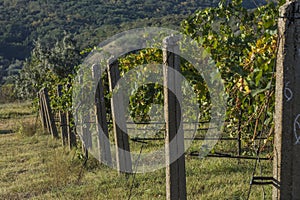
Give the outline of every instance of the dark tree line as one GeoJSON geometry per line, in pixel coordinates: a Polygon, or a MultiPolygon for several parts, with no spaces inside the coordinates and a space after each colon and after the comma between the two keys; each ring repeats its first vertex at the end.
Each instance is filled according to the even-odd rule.
{"type": "MultiPolygon", "coordinates": [[[[214,6],[218,4],[219,0],[169,0],[157,2],[156,0],[147,0],[143,1],[133,0],[89,0],[83,1],[37,0],[33,1],[23,0],[2,0],[0,4],[0,85],[5,82],[5,77],[15,73],[15,70],[21,67],[15,65],[21,65],[18,60],[24,60],[30,57],[32,49],[34,48],[34,41],[39,38],[42,43],[47,45],[49,48],[53,46],[64,37],[64,32],[73,33],[80,49],[96,45],[102,40],[107,38],[118,32],[136,27],[152,26],[175,27],[179,27],[181,21],[194,12],[205,7],[214,6]]],[[[253,2],[261,2],[262,0],[250,1],[245,1],[244,5],[248,8],[256,7],[253,2]]]]}

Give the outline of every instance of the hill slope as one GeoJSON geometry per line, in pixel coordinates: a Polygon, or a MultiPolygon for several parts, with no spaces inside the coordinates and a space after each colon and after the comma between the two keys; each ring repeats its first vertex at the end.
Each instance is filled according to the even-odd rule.
{"type": "MultiPolygon", "coordinates": [[[[21,67],[21,63],[14,63],[16,59],[23,60],[30,56],[30,52],[33,46],[33,41],[39,38],[47,45],[51,45],[62,38],[65,32],[74,34],[75,39],[81,49],[89,46],[96,45],[102,40],[120,31],[136,27],[157,26],[171,27],[175,29],[179,27],[181,21],[196,10],[211,6],[216,6],[220,0],[166,0],[162,1],[152,0],[91,0],[79,1],[71,0],[67,1],[55,0],[1,0],[0,6],[0,85],[2,77],[13,74],[21,67]]],[[[256,7],[259,3],[255,4],[253,0],[246,0],[244,5],[248,8],[256,7]]],[[[260,3],[264,0],[255,0],[260,3]]]]}
{"type": "Polygon", "coordinates": [[[79,38],[83,37],[86,39],[97,36],[104,37],[116,27],[118,29],[121,24],[135,21],[139,19],[147,19],[144,21],[151,21],[150,18],[162,18],[171,15],[181,16],[190,14],[199,8],[213,5],[213,1],[191,1],[183,0],[171,1],[173,0],[162,1],[158,3],[154,0],[140,1],[136,0],[118,1],[97,0],[77,1],[72,1],[50,0],[46,1],[40,0],[33,1],[23,0],[17,0],[9,1],[5,0],[0,2],[0,11],[1,15],[0,20],[1,27],[0,32],[0,56],[10,59],[15,58],[22,59],[28,56],[31,47],[32,41],[38,37],[48,41],[52,42],[63,35],[64,31],[75,33],[79,38]]]}

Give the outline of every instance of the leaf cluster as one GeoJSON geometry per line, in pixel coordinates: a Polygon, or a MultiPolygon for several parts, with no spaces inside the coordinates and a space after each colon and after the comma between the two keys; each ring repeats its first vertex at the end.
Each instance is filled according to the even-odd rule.
{"type": "Polygon", "coordinates": [[[277,27],[278,9],[282,2],[276,4],[272,2],[252,10],[248,10],[242,6],[242,0],[234,0],[229,3],[226,1],[221,1],[217,7],[197,11],[194,15],[183,21],[182,26],[185,33],[193,38],[210,53],[222,75],[228,96],[226,128],[229,133],[233,136],[241,132],[246,142],[253,143],[255,138],[263,134],[269,134],[270,137],[273,131],[274,93],[275,78],[274,74],[277,49],[277,27]]]}

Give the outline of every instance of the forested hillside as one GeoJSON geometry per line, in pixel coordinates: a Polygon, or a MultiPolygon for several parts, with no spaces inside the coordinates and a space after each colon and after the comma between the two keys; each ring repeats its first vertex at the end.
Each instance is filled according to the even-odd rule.
{"type": "MultiPolygon", "coordinates": [[[[196,10],[217,5],[220,0],[167,0],[163,1],[149,0],[142,1],[138,0],[91,0],[79,1],[71,0],[67,1],[55,0],[0,0],[0,84],[4,82],[4,77],[15,74],[22,66],[22,62],[18,61],[28,58],[33,47],[33,42],[39,38],[44,45],[52,46],[56,41],[61,40],[65,33],[70,33],[74,34],[74,38],[77,42],[80,49],[98,44],[100,41],[120,31],[136,27],[155,26],[171,27],[176,30],[182,20],[186,18],[196,10]]],[[[263,0],[249,1],[244,2],[245,7],[249,8],[256,7],[263,0]]]]}

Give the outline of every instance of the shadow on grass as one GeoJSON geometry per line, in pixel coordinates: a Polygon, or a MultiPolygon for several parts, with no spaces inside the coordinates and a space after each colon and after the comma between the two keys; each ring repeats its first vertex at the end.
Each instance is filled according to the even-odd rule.
{"type": "Polygon", "coordinates": [[[13,130],[0,130],[0,135],[11,134],[13,133],[13,130]]]}

